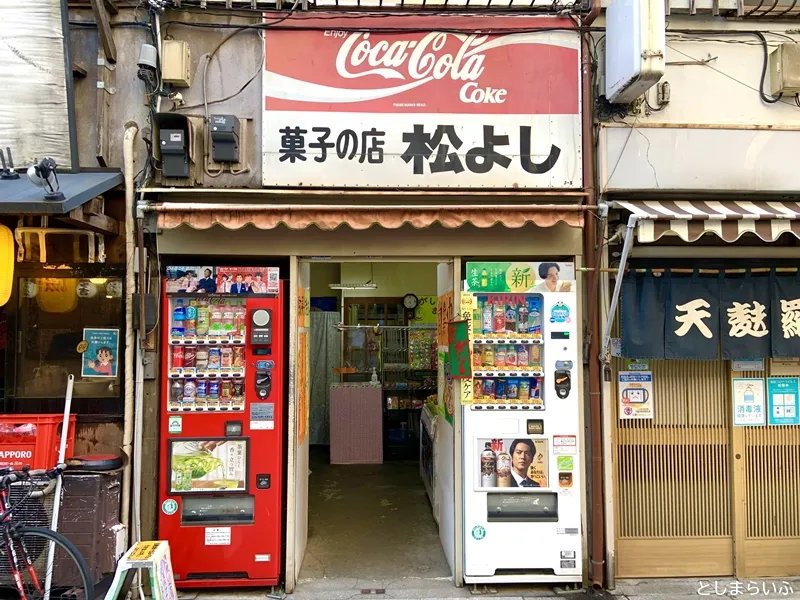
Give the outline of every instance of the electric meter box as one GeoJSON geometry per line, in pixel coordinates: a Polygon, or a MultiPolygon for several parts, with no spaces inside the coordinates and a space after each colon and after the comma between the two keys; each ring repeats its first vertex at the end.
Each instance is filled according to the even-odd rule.
{"type": "Polygon", "coordinates": [[[770,77],[770,89],[771,95],[776,96],[781,93],[788,95],[800,94],[800,46],[795,42],[781,44],[769,55],[770,77]]]}
{"type": "Polygon", "coordinates": [[[231,115],[211,115],[209,124],[211,141],[212,146],[211,151],[212,159],[217,162],[239,163],[240,120],[235,116],[231,115]]]}
{"type": "Polygon", "coordinates": [[[180,178],[185,178],[189,177],[189,168],[187,132],[180,129],[161,129],[159,132],[162,167],[162,172],[165,177],[180,178]]]}
{"type": "Polygon", "coordinates": [[[177,40],[163,40],[162,45],[162,78],[163,82],[168,83],[176,87],[191,87],[191,56],[188,42],[177,40]]]}
{"type": "Polygon", "coordinates": [[[606,12],[606,29],[605,78],[606,84],[605,95],[611,103],[627,104],[633,102],[663,77],[665,69],[665,54],[666,46],[664,5],[662,0],[611,0],[606,12]]]}

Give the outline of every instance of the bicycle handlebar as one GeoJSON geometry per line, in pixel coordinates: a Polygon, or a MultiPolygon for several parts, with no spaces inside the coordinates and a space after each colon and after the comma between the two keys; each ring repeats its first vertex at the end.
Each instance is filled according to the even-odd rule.
{"type": "Polygon", "coordinates": [[[29,470],[25,468],[21,470],[14,470],[9,467],[0,469],[0,490],[4,490],[14,483],[22,481],[29,481],[35,477],[45,477],[49,480],[47,485],[42,490],[31,490],[30,497],[35,498],[39,498],[47,495],[52,492],[55,487],[57,478],[66,470],[66,464],[60,463],[55,468],[47,470],[45,469],[29,470]]]}

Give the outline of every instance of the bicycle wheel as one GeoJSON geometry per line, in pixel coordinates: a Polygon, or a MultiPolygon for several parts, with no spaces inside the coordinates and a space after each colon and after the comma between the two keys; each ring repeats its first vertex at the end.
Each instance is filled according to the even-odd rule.
{"type": "Polygon", "coordinates": [[[27,600],[39,600],[44,598],[48,571],[48,557],[49,543],[54,541],[54,547],[50,593],[50,600],[94,600],[94,592],[87,564],[75,546],[63,535],[46,528],[22,526],[14,529],[13,538],[21,575],[25,588],[27,600]],[[30,563],[26,567],[24,555],[30,563]]]}

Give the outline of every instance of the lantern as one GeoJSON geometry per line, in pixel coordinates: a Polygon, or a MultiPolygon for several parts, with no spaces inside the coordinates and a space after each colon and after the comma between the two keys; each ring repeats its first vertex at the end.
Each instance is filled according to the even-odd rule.
{"type": "Polygon", "coordinates": [[[98,287],[92,280],[88,279],[80,279],[77,284],[77,293],[78,297],[86,299],[95,297],[98,292],[98,287]]]}
{"type": "Polygon", "coordinates": [[[35,281],[27,278],[22,286],[22,291],[23,297],[28,299],[36,297],[38,291],[38,287],[35,281]]]}
{"type": "Polygon", "coordinates": [[[14,272],[14,240],[13,235],[10,229],[4,225],[0,225],[0,306],[5,305],[10,298],[14,272]]]}
{"type": "Polygon", "coordinates": [[[45,312],[52,313],[66,313],[70,312],[76,308],[78,301],[77,289],[78,283],[77,279],[61,278],[40,278],[35,281],[38,288],[36,299],[39,308],[45,312]]]}

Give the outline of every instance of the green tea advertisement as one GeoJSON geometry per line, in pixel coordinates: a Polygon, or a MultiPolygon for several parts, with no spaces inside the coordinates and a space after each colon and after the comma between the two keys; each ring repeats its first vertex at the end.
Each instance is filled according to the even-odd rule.
{"type": "Polygon", "coordinates": [[[247,440],[226,438],[214,440],[184,440],[172,442],[170,461],[171,476],[170,493],[203,492],[211,493],[221,491],[232,492],[247,490],[247,440]]]}

